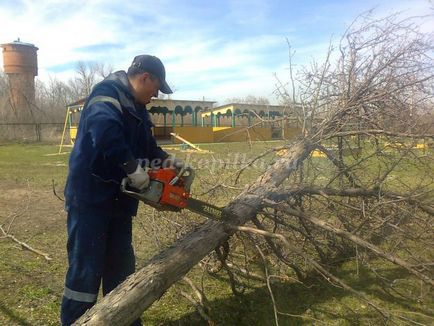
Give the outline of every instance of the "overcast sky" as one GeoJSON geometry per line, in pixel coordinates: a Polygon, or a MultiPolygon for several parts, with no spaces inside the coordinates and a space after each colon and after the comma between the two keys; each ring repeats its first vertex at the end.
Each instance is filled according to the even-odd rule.
{"type": "MultiPolygon", "coordinates": [[[[115,70],[126,69],[135,55],[147,53],[159,56],[165,64],[169,83],[175,91],[172,98],[179,99],[203,99],[223,102],[228,98],[251,95],[267,97],[273,103],[278,103],[273,93],[276,83],[274,72],[281,80],[287,80],[288,70],[288,53],[287,38],[296,52],[294,62],[299,66],[322,57],[331,38],[336,40],[358,14],[373,8],[377,17],[399,11],[405,16],[434,14],[434,3],[429,0],[217,0],[151,0],[123,0],[76,0],[72,1],[52,0],[0,0],[0,43],[8,43],[20,37],[21,41],[35,44],[38,48],[39,78],[45,81],[51,77],[65,81],[73,75],[78,61],[93,61],[111,64],[115,70]]],[[[434,21],[431,17],[425,19],[424,31],[434,31],[434,21]]]]}

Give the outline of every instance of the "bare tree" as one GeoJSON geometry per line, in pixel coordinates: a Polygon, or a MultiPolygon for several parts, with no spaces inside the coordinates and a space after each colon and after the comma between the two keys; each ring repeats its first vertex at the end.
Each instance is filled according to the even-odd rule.
{"type": "Polygon", "coordinates": [[[3,71],[0,71],[0,95],[2,98],[6,96],[7,94],[7,89],[8,85],[7,84],[7,80],[6,76],[3,71]]]}
{"type": "Polygon", "coordinates": [[[252,104],[265,105],[269,105],[269,101],[267,98],[259,96],[258,97],[253,95],[248,95],[245,97],[238,97],[230,98],[225,100],[226,103],[233,103],[252,104]]]}
{"type": "Polygon", "coordinates": [[[3,72],[4,71],[0,71],[0,116],[3,121],[5,121],[5,113],[8,109],[7,108],[7,104],[9,96],[8,84],[6,76],[3,72]]]}
{"type": "Polygon", "coordinates": [[[76,100],[71,89],[66,83],[59,80],[52,76],[48,81],[44,83],[40,81],[37,81],[36,86],[36,105],[40,108],[39,121],[54,122],[63,122],[65,115],[66,106],[70,103],[76,100]]]}
{"type": "Polygon", "coordinates": [[[79,61],[77,64],[76,71],[77,75],[73,78],[69,80],[68,84],[72,92],[73,96],[77,99],[83,98],[87,97],[90,93],[93,87],[99,80],[98,76],[103,76],[112,68],[104,68],[104,64],[98,64],[94,62],[87,62],[79,61]]]}
{"type": "Polygon", "coordinates": [[[103,79],[107,77],[112,73],[114,69],[112,65],[100,62],[96,62],[95,64],[95,68],[96,74],[97,76],[103,79]]]}
{"type": "MultiPolygon", "coordinates": [[[[269,155],[279,153],[266,171],[250,184],[226,207],[227,217],[223,223],[208,221],[150,260],[147,265],[129,278],[77,321],[78,325],[116,324],[125,325],[133,321],[171,286],[202,260],[203,265],[212,258],[208,254],[217,247],[218,271],[227,272],[233,284],[235,273],[241,274],[239,253],[247,257],[256,254],[264,263],[264,277],[274,309],[276,326],[285,312],[280,310],[270,282],[270,265],[278,278],[292,273],[302,283],[314,273],[322,276],[331,284],[355,295],[373,309],[384,322],[412,321],[410,317],[388,309],[349,285],[334,272],[344,261],[354,261],[377,276],[383,290],[391,296],[415,297],[415,286],[430,289],[434,284],[432,277],[432,241],[433,193],[432,156],[426,154],[426,144],[433,142],[434,137],[418,118],[424,113],[432,116],[434,68],[432,57],[433,40],[420,32],[414,19],[402,19],[397,15],[375,20],[369,14],[360,16],[348,29],[335,47],[331,45],[325,63],[314,63],[293,77],[295,91],[286,89],[281,82],[277,91],[282,100],[289,103],[300,103],[301,108],[295,111],[303,127],[302,137],[279,148],[272,149],[240,168],[240,175],[254,162],[269,155]],[[397,285],[393,276],[385,275],[377,266],[396,266],[412,291],[406,291],[397,285]],[[224,244],[231,237],[231,252],[224,244]],[[240,238],[250,246],[240,245],[240,238]]],[[[315,318],[306,314],[299,318],[315,318]]],[[[243,269],[249,269],[248,262],[243,269]]]]}
{"type": "Polygon", "coordinates": [[[0,86],[1,106],[0,115],[3,121],[7,123],[27,123],[35,121],[35,105],[32,93],[33,93],[33,85],[26,78],[20,79],[20,77],[14,76],[15,84],[19,84],[21,88],[11,89],[11,77],[2,72],[0,76],[0,86]]]}

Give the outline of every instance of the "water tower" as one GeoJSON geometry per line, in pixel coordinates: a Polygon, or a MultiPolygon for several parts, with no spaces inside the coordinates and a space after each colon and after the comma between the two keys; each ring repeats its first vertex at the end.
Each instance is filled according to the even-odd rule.
{"type": "Polygon", "coordinates": [[[4,71],[8,77],[10,89],[10,97],[12,106],[16,113],[25,113],[17,115],[26,116],[35,100],[35,85],[34,78],[38,75],[37,58],[37,48],[33,44],[21,42],[19,38],[16,41],[0,45],[3,49],[3,53],[4,71]]]}

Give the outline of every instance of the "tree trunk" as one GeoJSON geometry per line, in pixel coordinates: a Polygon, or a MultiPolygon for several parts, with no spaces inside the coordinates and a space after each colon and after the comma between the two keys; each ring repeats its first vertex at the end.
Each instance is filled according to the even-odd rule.
{"type": "MultiPolygon", "coordinates": [[[[150,260],[145,267],[135,273],[105,297],[96,305],[85,313],[74,325],[128,325],[138,318],[151,304],[162,296],[168,288],[178,281],[202,259],[230,236],[234,232],[225,227],[225,224],[213,221],[208,221],[150,260]]],[[[242,225],[255,216],[261,205],[261,198],[266,194],[276,189],[297,167],[309,154],[311,150],[311,145],[306,139],[296,143],[287,151],[286,155],[280,158],[261,176],[249,186],[234,200],[225,208],[238,218],[230,219],[231,224],[242,225]]]]}

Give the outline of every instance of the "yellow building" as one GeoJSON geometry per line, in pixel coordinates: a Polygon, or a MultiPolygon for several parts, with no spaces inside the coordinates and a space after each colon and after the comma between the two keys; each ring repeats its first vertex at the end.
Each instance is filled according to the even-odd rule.
{"type": "MultiPolygon", "coordinates": [[[[171,136],[171,133],[175,133],[192,142],[200,143],[209,142],[223,142],[253,140],[262,140],[281,139],[283,135],[293,137],[299,133],[299,127],[288,123],[288,119],[280,119],[284,116],[288,116],[288,108],[284,106],[251,104],[232,103],[214,107],[215,101],[200,101],[165,99],[153,99],[147,106],[148,111],[155,126],[153,130],[155,138],[161,142],[180,142],[171,136]]],[[[80,114],[86,99],[82,99],[67,106],[67,112],[65,120],[64,135],[61,140],[63,144],[67,128],[69,132],[69,138],[74,141],[80,114]]]]}

